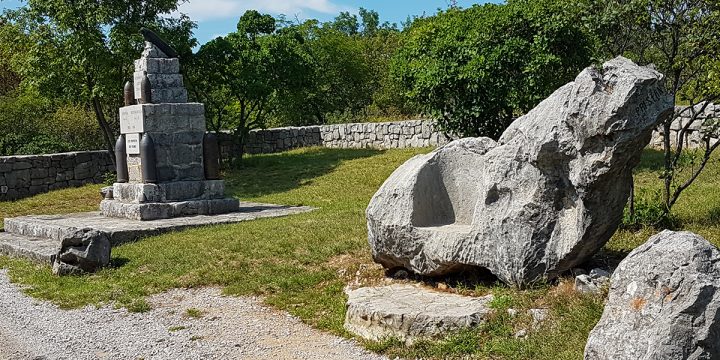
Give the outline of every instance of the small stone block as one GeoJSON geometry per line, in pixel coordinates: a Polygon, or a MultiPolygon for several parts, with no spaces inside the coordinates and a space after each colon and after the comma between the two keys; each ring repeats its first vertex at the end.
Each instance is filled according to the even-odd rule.
{"type": "Polygon", "coordinates": [[[183,76],[180,74],[147,74],[148,78],[150,82],[151,89],[179,88],[183,88],[183,76]]]}
{"type": "Polygon", "coordinates": [[[224,197],[224,180],[206,180],[204,181],[183,181],[166,183],[154,184],[122,183],[115,183],[113,187],[113,195],[115,200],[127,203],[138,203],[159,202],[216,199],[224,197]]]}
{"type": "Polygon", "coordinates": [[[151,102],[155,104],[172,103],[186,103],[188,98],[186,89],[182,87],[176,87],[172,88],[151,88],[151,102]]]}

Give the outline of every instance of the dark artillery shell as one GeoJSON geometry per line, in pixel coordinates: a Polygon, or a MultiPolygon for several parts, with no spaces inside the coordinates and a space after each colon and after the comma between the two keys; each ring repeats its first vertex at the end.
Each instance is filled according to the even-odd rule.
{"type": "Polygon", "coordinates": [[[140,142],[140,154],[142,171],[143,183],[157,183],[158,181],[156,165],[156,156],[155,152],[154,143],[151,137],[147,134],[143,134],[142,138],[140,142]]]}
{"type": "Polygon", "coordinates": [[[149,79],[147,75],[145,75],[141,83],[141,94],[140,103],[145,104],[150,104],[152,103],[151,94],[151,87],[149,79]]]}
{"type": "Polygon", "coordinates": [[[135,100],[133,83],[131,81],[127,81],[124,86],[124,105],[127,106],[135,105],[135,100]]]}
{"type": "Polygon", "coordinates": [[[209,132],[205,134],[203,142],[203,158],[205,177],[208,180],[216,180],[220,179],[219,146],[217,136],[213,133],[209,132]]]}
{"type": "Polygon", "coordinates": [[[115,146],[116,171],[117,175],[117,183],[127,183],[129,180],[127,159],[125,135],[120,135],[117,140],[115,146]]]}

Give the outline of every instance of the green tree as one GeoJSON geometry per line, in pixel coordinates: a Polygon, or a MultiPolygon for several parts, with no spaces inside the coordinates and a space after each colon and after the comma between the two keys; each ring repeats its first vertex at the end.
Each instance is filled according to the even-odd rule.
{"type": "Polygon", "coordinates": [[[13,61],[25,85],[38,90],[41,95],[69,103],[84,104],[91,109],[101,130],[106,148],[112,153],[118,125],[117,107],[122,106],[122,87],[125,80],[131,78],[133,62],[142,49],[142,39],[138,30],[143,26],[150,26],[169,38],[183,38],[183,44],[192,47],[194,39],[190,37],[193,26],[186,17],[176,20],[165,20],[160,16],[177,9],[178,0],[147,0],[109,1],[77,0],[72,1],[56,0],[28,0],[26,7],[4,13],[4,21],[13,27],[15,31],[3,31],[2,43],[4,48],[10,48],[15,57],[20,58],[13,61]]]}
{"type": "Polygon", "coordinates": [[[403,110],[404,99],[400,98],[397,84],[389,74],[390,60],[397,50],[401,33],[394,24],[380,22],[380,18],[377,12],[360,8],[360,21],[357,16],[347,13],[341,13],[334,21],[322,24],[314,19],[294,27],[305,39],[301,50],[310,65],[310,74],[296,75],[304,80],[302,88],[282,93],[276,99],[275,123],[279,125],[293,125],[324,124],[330,122],[366,119],[370,111],[377,114],[403,110]]]}
{"type": "Polygon", "coordinates": [[[283,92],[291,93],[303,85],[303,78],[297,75],[305,73],[306,62],[300,49],[303,38],[293,27],[286,27],[271,16],[250,9],[241,17],[237,26],[237,31],[215,39],[202,46],[195,56],[193,75],[193,82],[196,86],[193,92],[204,98],[208,106],[209,122],[214,130],[229,129],[242,155],[243,144],[250,130],[263,127],[273,111],[273,98],[283,92]]]}
{"type": "Polygon", "coordinates": [[[710,104],[720,98],[720,2],[713,0],[619,0],[601,1],[597,0],[588,2],[590,11],[585,21],[597,37],[606,58],[623,55],[643,64],[652,64],[662,73],[666,75],[666,87],[679,104],[689,104],[683,112],[669,112],[661,119],[660,127],[664,135],[663,148],[664,156],[663,189],[664,216],[668,216],[684,190],[691,186],[704,169],[720,142],[712,140],[720,136],[720,126],[717,119],[706,119],[703,114],[710,104]],[[702,148],[698,151],[687,149],[686,134],[700,124],[704,125],[702,137],[702,148]],[[676,124],[681,127],[676,142],[669,135],[676,124]],[[682,116],[689,117],[689,121],[681,123],[677,120],[682,116]]]}
{"type": "Polygon", "coordinates": [[[463,10],[451,8],[431,17],[415,19],[410,27],[405,30],[403,43],[393,63],[393,73],[403,85],[407,98],[436,119],[445,131],[464,136],[487,136],[497,138],[516,116],[529,110],[557,88],[575,77],[578,72],[591,63],[593,45],[577,18],[580,10],[573,2],[561,0],[511,0],[505,5],[488,4],[463,10]]]}

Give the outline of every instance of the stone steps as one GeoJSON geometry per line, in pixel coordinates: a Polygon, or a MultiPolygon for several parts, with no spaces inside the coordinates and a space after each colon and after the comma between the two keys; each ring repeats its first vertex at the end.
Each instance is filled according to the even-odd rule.
{"type": "Polygon", "coordinates": [[[42,217],[19,217],[15,218],[8,218],[4,220],[5,233],[16,235],[37,238],[51,239],[58,242],[66,234],[79,230],[75,227],[66,225],[56,222],[51,222],[43,221],[42,217]]]}
{"type": "Polygon", "coordinates": [[[164,233],[196,227],[223,224],[230,224],[264,218],[285,216],[312,211],[314,208],[303,206],[286,206],[245,202],[240,202],[239,211],[220,215],[202,215],[147,221],[105,217],[99,212],[78,213],[57,215],[39,215],[10,218],[5,219],[4,224],[5,231],[0,233],[0,254],[27,258],[39,263],[51,264],[60,250],[60,242],[80,230],[95,230],[105,234],[113,247],[121,244],[164,233]]]}
{"type": "Polygon", "coordinates": [[[54,261],[59,249],[60,241],[51,239],[27,236],[4,232],[0,232],[0,254],[16,257],[23,257],[29,259],[34,262],[46,265],[50,265],[54,261]]]}

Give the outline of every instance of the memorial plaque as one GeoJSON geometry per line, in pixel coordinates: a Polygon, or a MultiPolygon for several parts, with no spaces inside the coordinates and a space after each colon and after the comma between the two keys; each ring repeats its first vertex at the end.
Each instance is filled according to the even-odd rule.
{"type": "Polygon", "coordinates": [[[145,72],[143,71],[136,71],[135,70],[133,79],[134,87],[134,95],[135,99],[140,99],[142,93],[141,84],[145,76],[145,72]]]}
{"type": "Polygon", "coordinates": [[[140,133],[144,132],[144,122],[143,109],[141,105],[136,105],[132,106],[127,106],[120,109],[120,129],[122,134],[140,133]]]}
{"type": "Polygon", "coordinates": [[[126,153],[129,155],[136,155],[140,154],[140,150],[139,146],[140,140],[140,134],[134,133],[136,134],[126,134],[126,153]]]}

